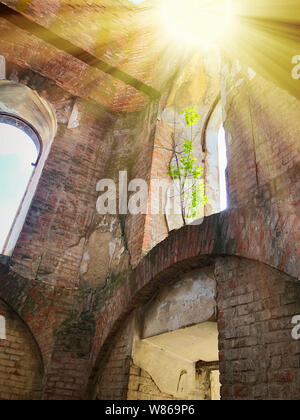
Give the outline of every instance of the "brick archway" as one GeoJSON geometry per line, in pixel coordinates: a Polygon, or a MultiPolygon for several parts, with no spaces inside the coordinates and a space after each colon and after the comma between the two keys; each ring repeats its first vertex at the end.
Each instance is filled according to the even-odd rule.
{"type": "Polygon", "coordinates": [[[234,256],[256,261],[267,265],[280,271],[297,280],[300,272],[299,237],[300,228],[299,221],[294,214],[282,214],[278,211],[252,208],[250,209],[235,209],[207,217],[202,225],[196,226],[187,226],[177,231],[172,232],[167,239],[155,247],[140,263],[129,277],[125,279],[123,285],[115,290],[112,296],[108,297],[98,319],[96,335],[90,361],[91,375],[90,379],[92,382],[99,362],[125,317],[137,306],[151,297],[155,291],[158,284],[192,269],[211,264],[217,256],[234,256]]]}
{"type": "Polygon", "coordinates": [[[8,399],[23,400],[41,399],[42,391],[44,369],[44,360],[39,346],[31,330],[21,317],[0,297],[0,314],[4,321],[2,325],[2,334],[0,337],[0,351],[1,355],[0,368],[1,383],[0,384],[0,399],[4,400],[8,399]]]}
{"type": "MultiPolygon", "coordinates": [[[[236,256],[263,263],[285,273],[296,281],[300,273],[299,242],[299,222],[294,214],[254,209],[235,209],[211,216],[205,219],[203,224],[198,226],[188,226],[171,233],[168,238],[151,251],[130,274],[126,272],[118,278],[115,285],[108,289],[102,300],[102,307],[97,309],[97,325],[90,359],[84,359],[79,363],[89,364],[89,370],[85,368],[82,374],[92,384],[100,361],[126,317],[135,308],[152,297],[158,286],[172,279],[176,280],[180,274],[198,268],[213,264],[218,256],[236,256]]],[[[49,331],[55,331],[66,316],[57,317],[57,308],[67,307],[72,299],[72,293],[55,288],[43,283],[25,279],[1,269],[0,276],[0,295],[28,325],[39,345],[47,366],[54,345],[53,336],[49,331]]],[[[83,398],[82,385],[79,392],[83,398]]]]}
{"type": "Polygon", "coordinates": [[[34,340],[39,350],[45,373],[49,364],[54,343],[53,334],[49,334],[49,329],[55,330],[58,322],[56,318],[56,310],[59,305],[58,300],[64,295],[60,292],[55,290],[48,285],[25,279],[18,275],[11,272],[4,266],[0,266],[0,300],[4,301],[26,326],[34,340]]]}

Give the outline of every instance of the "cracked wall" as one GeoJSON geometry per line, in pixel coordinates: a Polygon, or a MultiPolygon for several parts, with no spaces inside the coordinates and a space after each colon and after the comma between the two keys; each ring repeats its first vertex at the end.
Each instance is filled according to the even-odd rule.
{"type": "MultiPolygon", "coordinates": [[[[113,295],[132,267],[140,260],[143,232],[144,214],[136,217],[115,215],[100,216],[96,211],[97,193],[96,188],[97,182],[104,177],[118,181],[119,170],[127,170],[130,177],[147,179],[151,162],[153,143],[153,130],[156,120],[156,102],[143,111],[132,114],[118,114],[79,98],[74,97],[51,81],[32,71],[7,62],[7,78],[30,87],[50,103],[55,111],[58,123],[58,130],[10,263],[10,274],[18,282],[17,278],[32,282],[33,288],[41,286],[50,299],[45,308],[39,306],[39,293],[33,292],[31,300],[25,297],[28,317],[26,321],[35,323],[36,333],[47,347],[46,382],[43,398],[78,398],[84,385],[88,362],[97,323],[97,314],[101,309],[107,292],[113,295]],[[53,305],[51,296],[57,294],[55,317],[52,311],[53,305]],[[42,318],[35,320],[32,312],[37,304],[35,315],[42,318]],[[41,333],[42,324],[46,329],[41,333]]],[[[15,290],[14,303],[22,293],[17,284],[11,287],[15,290]]]]}
{"type": "MultiPolygon", "coordinates": [[[[169,235],[169,226],[165,217],[119,215],[105,216],[96,214],[97,182],[103,177],[118,181],[119,170],[128,170],[129,179],[142,178],[148,181],[155,176],[165,177],[171,157],[168,151],[161,153],[160,147],[169,146],[175,133],[172,117],[184,107],[195,104],[203,118],[196,137],[198,162],[203,158],[201,149],[204,123],[218,95],[219,77],[216,62],[191,61],[189,69],[166,82],[170,67],[164,68],[164,60],[158,62],[152,75],[150,62],[135,74],[155,80],[157,88],[164,86],[162,103],[145,101],[145,95],[122,83],[110,83],[113,76],[96,72],[69,55],[59,52],[1,19],[0,29],[4,35],[0,42],[1,52],[8,58],[7,78],[33,88],[55,108],[58,125],[58,131],[11,262],[10,273],[0,271],[0,291],[35,334],[45,360],[43,399],[79,399],[84,397],[88,382],[99,381],[92,393],[99,399],[127,398],[130,368],[142,369],[131,362],[133,333],[132,323],[122,327],[124,319],[141,298],[137,292],[160,273],[160,268],[171,262],[172,267],[160,281],[178,274],[178,262],[192,256],[193,263],[187,263],[187,269],[198,267],[195,261],[200,255],[235,254],[262,261],[297,276],[299,231],[298,227],[299,201],[299,102],[258,75],[236,63],[224,67],[222,73],[222,100],[229,154],[228,182],[231,207],[238,210],[204,219],[203,228],[197,226],[169,235]],[[168,235],[165,243],[139,265],[142,256],[168,235]],[[103,105],[86,101],[87,96],[103,105]],[[136,112],[128,113],[116,112],[124,109],[136,112]],[[104,354],[100,369],[98,358],[104,354]],[[111,334],[116,334],[110,343],[111,334]]],[[[274,341],[275,355],[266,354],[263,363],[272,363],[267,373],[263,370],[253,373],[251,359],[258,347],[254,343],[251,355],[241,344],[242,358],[237,357],[231,333],[243,344],[248,329],[234,329],[223,323],[220,316],[219,325],[224,334],[220,350],[225,351],[222,368],[223,398],[266,397],[264,387],[259,381],[261,371],[268,381],[267,394],[273,398],[296,392],[298,383],[297,346],[286,339],[288,328],[284,323],[284,333],[267,334],[274,341]]],[[[273,290],[270,278],[281,277],[277,272],[267,273],[260,267],[254,266],[260,284],[247,267],[231,270],[226,263],[219,276],[226,290],[219,298],[221,306],[227,299],[226,293],[233,293],[231,272],[249,287],[257,286],[259,292],[264,293],[264,280],[269,293],[273,290]]],[[[264,320],[262,329],[282,327],[287,307],[281,294],[280,301],[256,298],[253,307],[267,305],[267,309],[277,311],[278,317],[264,320]]],[[[244,284],[238,284],[238,306],[229,301],[227,323],[233,310],[243,311],[249,296],[244,296],[244,284]]],[[[145,368],[133,375],[146,378],[148,383],[139,382],[137,391],[147,384],[159,396],[145,368]]],[[[260,321],[247,325],[253,333],[252,342],[261,338],[260,321]]],[[[136,68],[135,60],[127,60],[124,68],[131,71],[136,68]]],[[[158,291],[150,288],[144,292],[148,300],[158,291]]],[[[294,315],[290,305],[288,315],[294,315]]],[[[184,135],[183,127],[176,127],[184,135]]]]}

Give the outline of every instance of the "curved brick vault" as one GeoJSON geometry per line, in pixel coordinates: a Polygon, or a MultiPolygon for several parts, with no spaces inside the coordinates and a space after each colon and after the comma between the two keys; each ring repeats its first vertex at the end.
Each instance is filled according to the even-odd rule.
{"type": "MultiPolygon", "coordinates": [[[[77,368],[83,368],[84,382],[93,381],[99,363],[112,339],[126,317],[133,309],[149,299],[161,283],[175,279],[182,273],[192,269],[209,265],[219,256],[235,256],[253,260],[266,264],[287,274],[295,280],[299,280],[299,231],[299,220],[292,214],[282,214],[278,211],[252,208],[253,209],[234,209],[205,218],[203,224],[196,226],[187,226],[171,233],[167,239],[155,247],[140,263],[134,271],[114,290],[107,293],[102,310],[97,313],[97,325],[89,360],[81,360],[77,368]]],[[[10,274],[7,269],[2,268],[0,275],[0,297],[11,306],[26,323],[33,334],[41,350],[45,365],[49,363],[50,369],[55,360],[52,352],[54,344],[53,333],[64,319],[58,312],[66,312],[74,297],[70,291],[43,283],[24,279],[18,275],[10,274]],[[46,333],[50,328],[51,334],[46,333]]],[[[78,389],[78,396],[84,397],[82,384],[78,389]]],[[[68,377],[68,370],[64,377],[68,377]]]]}
{"type": "MultiPolygon", "coordinates": [[[[99,317],[97,330],[90,362],[90,367],[97,366],[104,354],[110,341],[114,334],[120,327],[127,314],[134,308],[150,299],[159,284],[177,278],[183,273],[192,269],[212,264],[215,258],[219,256],[234,256],[241,257],[266,264],[283,272],[298,281],[300,272],[299,265],[299,220],[293,215],[282,215],[274,209],[268,213],[265,209],[253,209],[234,209],[205,218],[204,223],[198,226],[187,226],[177,231],[173,231],[167,239],[155,247],[141,262],[124,284],[116,290],[111,300],[107,300],[105,307],[99,317]]],[[[96,373],[94,369],[93,378],[96,373]]]]}
{"type": "MultiPolygon", "coordinates": [[[[95,186],[99,179],[110,177],[116,180],[124,165],[134,178],[150,179],[153,173],[166,173],[155,164],[153,148],[157,142],[164,144],[172,137],[160,117],[160,108],[191,105],[191,94],[200,105],[210,104],[219,92],[219,70],[214,74],[201,57],[184,65],[188,75],[190,65],[197,73],[190,72],[194,83],[187,76],[176,78],[180,73],[182,57],[172,66],[174,70],[170,75],[168,50],[163,57],[158,49],[149,54],[154,37],[130,39],[145,23],[140,14],[131,16],[135,26],[128,25],[127,5],[120,18],[114,13],[114,25],[102,49],[97,50],[93,33],[88,30],[89,15],[81,14],[79,3],[75,14],[72,6],[61,9],[59,0],[53,6],[50,2],[26,1],[26,11],[15,6],[15,0],[2,2],[19,10],[16,19],[16,13],[0,14],[0,51],[7,61],[7,77],[34,89],[55,108],[60,126],[12,259],[11,267],[3,265],[0,256],[0,298],[10,306],[27,325],[40,349],[45,369],[43,399],[67,398],[76,399],[85,398],[95,382],[101,363],[131,312],[152,297],[160,285],[177,280],[182,273],[216,263],[224,256],[248,263],[264,265],[266,276],[271,269],[298,287],[300,269],[299,172],[299,101],[260,76],[258,68],[256,76],[238,64],[226,65],[222,72],[222,99],[228,146],[227,184],[231,210],[205,218],[203,224],[174,231],[139,263],[143,241],[147,232],[144,216],[119,220],[116,216],[113,234],[108,226],[98,230],[103,220],[95,214],[95,204],[98,196],[95,186]],[[121,244],[125,251],[121,259],[100,278],[99,269],[109,265],[93,242],[103,243],[103,234],[121,244]],[[83,255],[91,249],[97,262],[93,281],[81,272],[83,255]],[[167,92],[172,84],[173,92],[159,103],[160,94],[167,92]],[[69,53],[71,45],[77,48],[73,56],[69,53]],[[52,13],[40,13],[43,6],[52,13]],[[43,33],[31,29],[44,27],[43,33]]],[[[97,25],[101,27],[104,15],[110,22],[112,9],[86,5],[88,12],[97,13],[97,25]]],[[[299,373],[299,356],[288,367],[295,365],[299,373]]],[[[268,292],[277,293],[270,280],[268,292]]],[[[248,280],[256,281],[255,274],[248,280]]]]}

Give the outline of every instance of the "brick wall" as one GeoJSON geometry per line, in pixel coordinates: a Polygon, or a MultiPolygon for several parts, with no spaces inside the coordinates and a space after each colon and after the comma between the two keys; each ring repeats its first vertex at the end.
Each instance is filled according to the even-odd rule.
{"type": "Polygon", "coordinates": [[[236,63],[225,75],[223,79],[223,102],[226,118],[224,124],[227,136],[228,154],[228,191],[230,202],[230,207],[241,207],[254,203],[258,206],[273,205],[276,201],[284,211],[289,205],[293,209],[299,209],[299,189],[300,181],[299,177],[300,153],[299,133],[300,103],[292,96],[258,75],[251,77],[247,69],[236,67],[236,63]]]}
{"type": "Polygon", "coordinates": [[[99,379],[98,377],[95,393],[95,398],[99,400],[125,400],[127,395],[130,371],[132,347],[134,330],[134,325],[133,318],[131,318],[125,322],[119,330],[118,333],[111,342],[106,352],[99,368],[99,379]]]}
{"type": "MultiPolygon", "coordinates": [[[[119,170],[130,169],[130,178],[139,177],[149,180],[153,147],[154,130],[157,118],[157,104],[153,103],[143,112],[130,115],[117,115],[102,107],[76,97],[73,89],[66,91],[50,80],[32,71],[8,64],[8,78],[25,84],[34,89],[55,107],[59,125],[58,132],[12,260],[12,270],[31,281],[34,287],[23,289],[21,283],[16,282],[17,288],[13,289],[8,279],[6,290],[26,321],[32,323],[34,333],[41,336],[44,348],[49,348],[47,356],[50,366],[47,374],[46,399],[57,397],[79,399],[83,394],[89,371],[116,322],[131,308],[143,286],[151,284],[149,296],[156,291],[153,280],[158,280],[164,271],[177,274],[179,264],[205,255],[236,254],[263,261],[297,275],[299,233],[296,213],[299,209],[299,103],[287,94],[257,76],[232,90],[235,80],[227,79],[230,92],[227,96],[225,127],[229,136],[229,193],[232,207],[247,207],[205,220],[202,226],[183,230],[173,235],[129,276],[130,265],[135,266],[140,258],[144,230],[145,216],[128,217],[117,236],[129,256],[116,265],[116,273],[124,276],[111,278],[105,274],[103,288],[84,289],[80,273],[82,259],[92,231],[100,228],[101,220],[95,221],[96,185],[98,180],[111,174],[115,177],[119,170]],[[72,129],[67,127],[75,100],[79,110],[79,126],[72,129]],[[275,213],[275,201],[280,207],[280,213],[275,213]],[[248,210],[248,203],[255,204],[257,208],[248,210]]],[[[285,304],[286,290],[273,294],[281,280],[273,283],[279,272],[249,264],[253,270],[248,272],[244,266],[231,269],[225,266],[220,272],[220,288],[226,280],[220,305],[225,304],[225,328],[220,317],[221,349],[224,353],[223,375],[224,379],[223,394],[225,398],[276,396],[296,395],[296,385],[299,381],[298,342],[288,340],[288,319],[300,312],[296,303],[285,304]],[[267,363],[272,360],[271,368],[260,366],[257,371],[247,364],[247,360],[257,360],[266,346],[269,352],[263,360],[267,363]],[[250,320],[243,320],[245,306],[253,304],[250,320]],[[260,319],[256,313],[263,312],[267,319],[260,319]],[[226,359],[232,350],[236,359],[226,359]],[[238,301],[229,303],[227,294],[238,301]],[[243,283],[252,290],[244,293],[243,283]],[[231,328],[231,319],[239,324],[231,328]],[[261,378],[267,378],[267,382],[261,383],[261,378]],[[275,369],[281,376],[274,376],[275,369]]],[[[130,330],[121,330],[113,342],[102,369],[98,385],[97,398],[116,399],[127,396],[131,349],[130,330]]],[[[14,50],[10,43],[5,41],[4,53],[13,60],[14,50]]],[[[66,65],[65,61],[47,68],[56,72],[66,65]]],[[[25,45],[17,50],[23,55],[25,45]]],[[[63,72],[70,85],[73,81],[63,72]]],[[[32,47],[28,53],[37,53],[32,47]]],[[[125,96],[119,100],[128,100],[125,96]]]]}
{"type": "Polygon", "coordinates": [[[76,101],[79,109],[79,126],[70,130],[67,126],[75,99],[58,87],[52,82],[32,72],[22,70],[14,66],[9,66],[8,76],[14,78],[34,89],[44,97],[54,106],[58,119],[58,132],[55,138],[41,177],[30,209],[13,255],[12,264],[13,270],[30,279],[38,279],[53,284],[66,287],[79,286],[79,271],[84,245],[82,238],[86,236],[95,212],[95,205],[97,197],[96,184],[101,177],[111,145],[109,141],[105,142],[105,135],[114,121],[112,115],[106,111],[93,105],[86,101],[76,101]]]}
{"type": "Polygon", "coordinates": [[[168,394],[161,392],[149,374],[145,371],[132,364],[131,363],[128,388],[127,399],[130,400],[176,400],[176,398],[168,394]]]}
{"type": "MultiPolygon", "coordinates": [[[[153,102],[143,111],[130,114],[117,114],[84,100],[77,99],[59,87],[53,82],[32,71],[7,62],[7,75],[9,79],[25,84],[36,91],[54,107],[58,121],[58,130],[24,226],[13,255],[12,266],[14,271],[30,279],[38,279],[56,285],[70,288],[79,285],[81,281],[81,265],[83,253],[89,249],[88,241],[93,232],[103,225],[108,224],[106,219],[96,214],[96,202],[99,195],[96,190],[96,184],[102,178],[112,178],[118,186],[120,171],[128,171],[128,182],[138,177],[149,183],[158,103],[153,102]],[[78,120],[75,128],[67,128],[74,104],[78,107],[78,120]]],[[[122,223],[117,215],[108,222],[115,227],[113,235],[117,241],[123,241],[130,254],[131,264],[136,266],[141,257],[144,231],[145,214],[134,216],[128,215],[125,219],[121,235],[116,232],[122,223]]],[[[109,225],[107,232],[111,233],[109,225]]]]}
{"type": "Polygon", "coordinates": [[[4,316],[6,325],[6,340],[0,339],[0,400],[24,400],[40,398],[41,393],[43,369],[41,357],[37,345],[29,331],[25,325],[9,307],[0,299],[0,315],[4,316]]]}
{"type": "MultiPolygon", "coordinates": [[[[142,179],[146,181],[147,185],[150,185],[152,159],[156,125],[157,121],[158,103],[154,102],[141,113],[129,115],[125,119],[121,120],[123,137],[123,145],[125,140],[126,149],[122,149],[122,145],[116,145],[116,150],[118,150],[118,155],[122,157],[122,162],[119,166],[118,170],[122,170],[127,169],[129,177],[128,181],[135,179],[142,179]]],[[[134,215],[128,214],[126,218],[126,233],[128,245],[131,257],[131,264],[133,267],[137,265],[141,259],[142,255],[142,244],[143,244],[146,215],[142,214],[134,215]]]]}
{"type": "MultiPolygon", "coordinates": [[[[146,217],[143,245],[143,255],[147,254],[150,250],[165,239],[171,230],[178,229],[183,225],[182,216],[173,214],[172,208],[169,215],[165,214],[168,194],[166,190],[172,183],[172,179],[167,173],[170,169],[170,164],[175,165],[174,150],[175,144],[177,152],[181,150],[184,140],[189,139],[193,141],[194,149],[194,154],[197,159],[196,163],[202,166],[204,170],[205,183],[209,189],[214,190],[214,194],[209,193],[210,204],[203,208],[203,215],[211,215],[214,204],[211,198],[218,195],[218,187],[213,186],[209,165],[212,158],[211,150],[204,152],[202,142],[205,143],[205,136],[209,117],[214,109],[216,99],[219,95],[220,86],[219,73],[220,64],[218,54],[211,54],[209,61],[205,61],[201,56],[196,56],[187,63],[177,79],[174,79],[169,91],[164,96],[160,102],[160,110],[156,126],[153,156],[152,155],[151,182],[148,205],[148,213],[146,217]],[[186,124],[182,111],[191,105],[196,106],[198,112],[201,117],[199,123],[191,129],[186,124]],[[157,181],[166,187],[160,189],[157,181]]],[[[213,163],[218,168],[218,163],[213,163]]],[[[172,198],[171,203],[174,197],[169,193],[172,198]]]]}
{"type": "MultiPolygon", "coordinates": [[[[128,181],[134,178],[149,180],[153,146],[154,129],[157,113],[157,103],[153,103],[142,112],[130,114],[116,114],[92,103],[72,96],[50,80],[32,71],[7,62],[7,78],[24,84],[35,90],[55,108],[58,124],[58,131],[13,255],[10,270],[14,272],[13,279],[22,278],[28,287],[27,279],[38,288],[24,297],[18,281],[11,283],[14,293],[5,286],[5,291],[11,298],[11,302],[19,313],[23,311],[23,302],[19,304],[18,299],[26,301],[26,313],[24,319],[29,319],[35,334],[45,346],[43,354],[47,353],[47,368],[44,399],[61,398],[79,399],[87,380],[86,367],[99,309],[105,299],[105,291],[97,287],[102,285],[97,276],[93,284],[97,290],[86,290],[85,286],[92,286],[86,280],[82,266],[82,257],[89,249],[89,241],[94,231],[108,232],[112,237],[110,242],[117,243],[112,267],[97,254],[97,246],[102,243],[101,237],[92,253],[95,261],[102,266],[104,282],[109,278],[110,272],[114,270],[114,279],[118,279],[119,272],[128,270],[129,263],[136,265],[141,257],[145,215],[127,217],[122,224],[118,215],[113,215],[107,224],[105,217],[96,215],[97,183],[101,178],[113,178],[118,185],[119,170],[128,170],[128,181]],[[78,120],[73,129],[67,127],[75,103],[78,109],[78,120]],[[48,301],[40,300],[40,284],[48,301]]],[[[108,283],[109,294],[116,286],[113,281],[108,283]]]]}
{"type": "MultiPolygon", "coordinates": [[[[296,400],[300,398],[300,341],[292,338],[293,317],[300,314],[300,287],[296,280],[280,271],[258,262],[236,257],[220,257],[216,259],[215,272],[218,284],[218,316],[220,368],[222,389],[221,394],[223,400],[252,400],[256,399],[267,400],[296,400]]],[[[175,399],[171,396],[161,393],[149,374],[130,362],[131,348],[128,339],[132,341],[133,325],[128,323],[126,328],[122,327],[107,353],[107,358],[100,368],[100,379],[97,385],[97,399],[127,398],[133,400],[158,399],[175,399]]]]}
{"type": "Polygon", "coordinates": [[[220,361],[220,367],[222,388],[221,393],[223,399],[291,399],[300,400],[300,342],[292,339],[292,318],[300,313],[300,285],[292,278],[267,266],[255,262],[233,257],[226,257],[218,259],[216,266],[216,272],[218,284],[218,306],[219,314],[218,318],[220,361]]]}
{"type": "Polygon", "coordinates": [[[144,255],[148,252],[156,245],[168,236],[168,228],[164,212],[166,203],[166,192],[159,189],[156,181],[160,181],[166,185],[171,184],[171,179],[167,174],[173,154],[172,150],[173,146],[173,134],[170,128],[161,121],[158,121],[156,129],[154,149],[152,158],[151,175],[151,182],[148,201],[148,213],[146,217],[143,241],[143,246],[142,250],[144,255]]]}

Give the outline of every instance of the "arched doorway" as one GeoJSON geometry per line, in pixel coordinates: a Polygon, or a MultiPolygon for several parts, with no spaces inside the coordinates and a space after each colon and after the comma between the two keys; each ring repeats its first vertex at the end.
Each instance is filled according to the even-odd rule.
{"type": "Polygon", "coordinates": [[[132,365],[128,388],[128,399],[152,399],[211,400],[220,400],[218,335],[216,295],[216,283],[211,266],[186,273],[175,283],[162,288],[154,298],[137,313],[137,323],[132,352],[132,365]]]}

